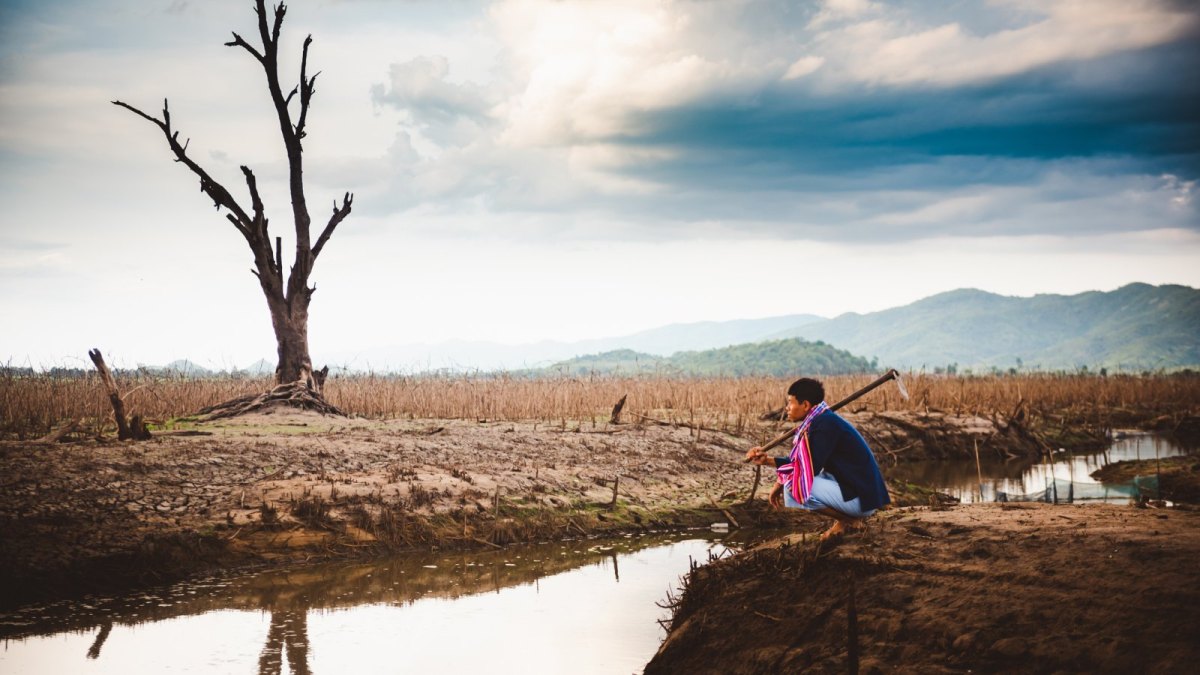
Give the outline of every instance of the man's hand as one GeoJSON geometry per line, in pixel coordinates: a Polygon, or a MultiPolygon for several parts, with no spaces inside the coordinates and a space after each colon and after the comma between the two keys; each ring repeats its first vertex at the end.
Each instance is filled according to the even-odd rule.
{"type": "Polygon", "coordinates": [[[768,497],[768,502],[770,506],[776,509],[782,509],[784,505],[783,492],[783,484],[777,482],[772,489],[768,497]]]}
{"type": "Polygon", "coordinates": [[[762,466],[769,465],[774,466],[774,457],[765,453],[761,447],[757,446],[747,451],[745,458],[746,461],[762,466]]]}

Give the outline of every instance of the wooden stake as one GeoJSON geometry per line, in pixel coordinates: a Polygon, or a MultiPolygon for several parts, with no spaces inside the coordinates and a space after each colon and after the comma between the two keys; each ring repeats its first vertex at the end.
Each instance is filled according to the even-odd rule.
{"type": "Polygon", "coordinates": [[[756,492],[760,484],[762,465],[755,465],[755,479],[749,496],[746,502],[748,504],[752,503],[756,495],[756,492]]]}
{"type": "Polygon", "coordinates": [[[103,384],[107,392],[114,411],[114,416],[118,429],[118,439],[123,440],[133,439],[138,440],[147,440],[150,435],[144,424],[140,424],[140,417],[137,429],[132,429],[126,420],[124,404],[110,370],[104,361],[100,349],[91,349],[88,353],[99,373],[103,384]]]}
{"type": "Polygon", "coordinates": [[[974,451],[977,467],[977,473],[979,484],[980,500],[981,502],[985,499],[983,492],[983,485],[980,460],[978,450],[978,439],[974,437],[974,451]]]}

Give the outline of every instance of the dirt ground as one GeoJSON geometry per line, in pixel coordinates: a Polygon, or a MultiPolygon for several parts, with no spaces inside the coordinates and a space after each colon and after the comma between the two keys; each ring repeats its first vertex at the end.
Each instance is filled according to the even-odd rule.
{"type": "Polygon", "coordinates": [[[192,573],[214,569],[377,554],[434,547],[481,548],[610,530],[710,524],[750,495],[755,469],[738,461],[751,442],[711,432],[654,425],[591,426],[434,420],[380,422],[287,411],[191,426],[180,435],[160,434],[148,442],[0,443],[0,607],[44,597],[171,580],[192,573]]]}
{"type": "MultiPolygon", "coordinates": [[[[868,531],[832,544],[818,545],[814,534],[792,534],[741,555],[697,568],[678,602],[672,629],[646,673],[721,673],[846,672],[853,660],[861,672],[1139,672],[1172,673],[1194,672],[1200,646],[1200,512],[1111,505],[979,504],[950,507],[913,507],[888,511],[877,516],[868,531]]],[[[800,520],[796,528],[816,532],[818,525],[800,520]]]]}
{"type": "MultiPolygon", "coordinates": [[[[141,443],[67,437],[68,442],[0,441],[0,609],[33,600],[163,582],[213,570],[442,548],[485,548],[585,534],[730,522],[734,526],[781,524],[787,517],[762,506],[772,478],[767,471],[754,504],[745,505],[755,483],[755,469],[739,461],[748,447],[778,434],[780,426],[764,423],[748,437],[648,422],[622,425],[444,420],[375,421],[280,410],[217,422],[189,424],[141,443]]],[[[1036,432],[1014,423],[934,412],[916,415],[862,413],[846,415],[869,439],[885,469],[898,461],[964,455],[978,445],[983,453],[1010,456],[1037,452],[1036,432]]],[[[946,501],[918,488],[892,483],[897,503],[929,504],[946,501]]]]}
{"type": "MultiPolygon", "coordinates": [[[[340,558],[361,558],[405,550],[489,548],[603,532],[700,525],[781,526],[791,533],[743,554],[696,569],[679,601],[672,630],[647,672],[752,672],[843,671],[854,654],[863,671],[1186,671],[1200,655],[1200,512],[1115,506],[955,505],[947,497],[893,481],[890,485],[898,507],[877,515],[870,530],[829,547],[813,544],[821,524],[764,506],[771,475],[765,475],[752,503],[756,469],[739,461],[747,447],[779,433],[765,424],[753,438],[651,423],[614,426],[447,420],[377,421],[278,411],[216,423],[192,424],[141,443],[76,438],[66,443],[0,441],[0,611],[32,601],[169,581],[202,572],[340,558]]],[[[864,414],[848,416],[872,443],[886,475],[895,462],[981,452],[1013,457],[1038,446],[1037,431],[978,417],[864,414]]]]}

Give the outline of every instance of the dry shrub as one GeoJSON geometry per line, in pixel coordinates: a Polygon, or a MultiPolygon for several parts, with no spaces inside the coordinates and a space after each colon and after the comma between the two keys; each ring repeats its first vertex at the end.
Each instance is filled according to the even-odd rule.
{"type": "MultiPolygon", "coordinates": [[[[549,425],[593,428],[606,426],[614,403],[627,394],[624,419],[635,422],[647,417],[740,433],[758,428],[760,415],[780,407],[790,378],[750,377],[618,376],[558,377],[538,379],[483,375],[431,376],[364,376],[330,378],[325,385],[326,398],[347,413],[374,419],[464,419],[498,421],[534,421],[549,425]]],[[[1163,416],[1181,420],[1200,409],[1200,376],[1187,372],[1168,375],[1039,374],[966,376],[909,373],[904,377],[912,398],[903,401],[894,383],[885,385],[851,405],[850,410],[938,410],[962,414],[1011,414],[1020,404],[1033,413],[1062,416],[1064,423],[1085,420],[1104,427],[1131,424],[1163,416]]],[[[111,407],[96,376],[17,375],[5,370],[0,375],[0,437],[23,439],[43,435],[57,425],[81,418],[89,421],[97,432],[112,429],[111,407]]],[[[128,408],[161,425],[215,403],[269,388],[270,379],[157,377],[139,375],[117,377],[128,408]]],[[[872,374],[824,377],[829,402],[837,401],[874,379],[872,374]]]]}
{"type": "Polygon", "coordinates": [[[316,528],[323,528],[330,524],[329,512],[331,505],[318,495],[312,494],[292,502],[290,508],[291,514],[304,524],[316,528]]]}
{"type": "Polygon", "coordinates": [[[259,507],[260,521],[263,525],[275,525],[278,521],[278,510],[273,506],[264,501],[259,507]]]}

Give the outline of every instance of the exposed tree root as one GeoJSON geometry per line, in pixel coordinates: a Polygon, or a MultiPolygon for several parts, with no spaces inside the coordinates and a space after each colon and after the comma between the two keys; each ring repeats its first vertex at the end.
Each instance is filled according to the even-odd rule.
{"type": "Polygon", "coordinates": [[[201,409],[198,414],[204,416],[202,421],[209,421],[237,416],[276,407],[289,407],[315,411],[326,415],[347,416],[341,410],[329,403],[319,394],[313,391],[302,381],[280,384],[265,393],[244,396],[201,409]]]}

